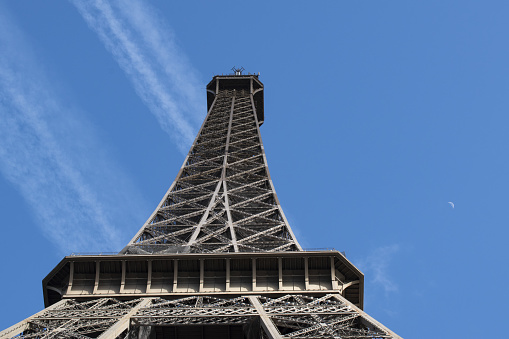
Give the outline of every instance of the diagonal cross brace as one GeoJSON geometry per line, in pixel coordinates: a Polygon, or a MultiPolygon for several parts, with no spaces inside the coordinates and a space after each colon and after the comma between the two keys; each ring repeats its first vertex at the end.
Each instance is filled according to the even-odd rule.
{"type": "Polygon", "coordinates": [[[149,305],[154,298],[145,298],[134,307],[124,316],[105,332],[101,334],[98,338],[103,339],[112,339],[116,338],[124,331],[129,328],[130,318],[135,315],[138,310],[149,305]]]}
{"type": "Polygon", "coordinates": [[[248,298],[257,311],[260,317],[261,323],[266,335],[271,339],[281,339],[282,337],[274,324],[270,318],[265,311],[263,307],[260,302],[256,296],[249,296],[248,298]]]}

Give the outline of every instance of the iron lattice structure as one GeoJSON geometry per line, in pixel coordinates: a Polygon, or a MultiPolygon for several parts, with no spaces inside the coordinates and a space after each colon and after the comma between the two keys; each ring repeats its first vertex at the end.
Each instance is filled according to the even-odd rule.
{"type": "Polygon", "coordinates": [[[144,225],[125,250],[125,253],[158,253],[177,252],[196,253],[282,251],[292,251],[301,250],[284,215],[275,193],[268,169],[259,129],[259,124],[254,102],[248,89],[219,89],[202,127],[176,179],[149,221],[144,225]]]}
{"type": "Polygon", "coordinates": [[[237,70],[235,75],[217,76],[207,85],[208,114],[175,180],[155,211],[131,241],[118,255],[102,256],[71,256],[64,258],[43,281],[45,309],[0,333],[0,338],[229,338],[400,338],[363,311],[363,274],[338,251],[302,251],[282,211],[270,177],[259,128],[264,119],[263,104],[263,86],[256,75],[243,75],[237,70]]]}

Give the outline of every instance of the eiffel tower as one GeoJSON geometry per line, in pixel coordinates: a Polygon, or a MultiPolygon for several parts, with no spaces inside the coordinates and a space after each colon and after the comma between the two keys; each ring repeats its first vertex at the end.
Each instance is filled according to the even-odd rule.
{"type": "Polygon", "coordinates": [[[43,280],[45,309],[0,333],[0,338],[228,338],[401,338],[363,311],[363,274],[341,253],[335,250],[319,251],[305,251],[299,244],[282,210],[269,173],[259,128],[264,122],[264,88],[257,75],[242,75],[242,69],[234,69],[235,74],[215,76],[207,86],[208,114],[175,180],[154,212],[128,245],[117,255],[73,255],[65,257],[43,280]]]}

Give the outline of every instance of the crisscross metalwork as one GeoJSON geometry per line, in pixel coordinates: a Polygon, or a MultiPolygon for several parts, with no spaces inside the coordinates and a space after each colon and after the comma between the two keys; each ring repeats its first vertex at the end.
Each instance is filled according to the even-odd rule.
{"type": "Polygon", "coordinates": [[[122,331],[122,337],[126,338],[133,333],[139,334],[139,327],[195,325],[244,325],[253,323],[260,315],[260,310],[255,306],[259,305],[270,321],[269,326],[273,326],[280,338],[394,338],[392,334],[375,322],[371,322],[360,312],[339,296],[330,294],[320,297],[290,294],[276,299],[262,296],[254,297],[234,297],[226,298],[194,296],[171,300],[160,298],[146,298],[127,301],[122,301],[112,298],[105,298],[82,302],[67,300],[57,308],[47,310],[30,320],[28,328],[17,338],[91,338],[100,336],[129,313],[129,326],[122,331]]]}
{"type": "Polygon", "coordinates": [[[123,252],[136,254],[187,252],[191,253],[296,251],[301,249],[293,234],[280,206],[269,175],[252,94],[245,90],[225,89],[218,92],[201,129],[176,179],[155,212],[123,252]]]}

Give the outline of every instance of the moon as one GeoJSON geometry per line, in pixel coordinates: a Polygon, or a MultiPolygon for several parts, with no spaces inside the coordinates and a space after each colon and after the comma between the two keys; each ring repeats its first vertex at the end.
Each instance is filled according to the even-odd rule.
{"type": "Polygon", "coordinates": [[[453,202],[448,202],[452,207],[453,209],[455,206],[453,202]]]}

